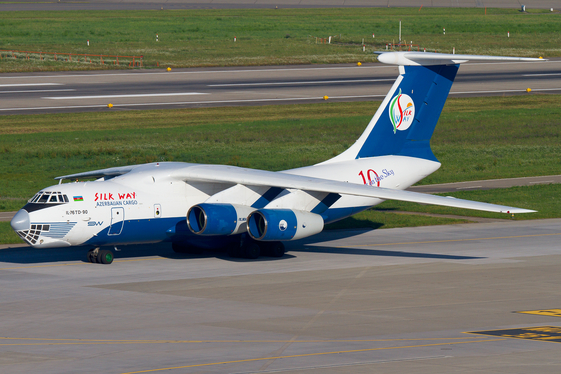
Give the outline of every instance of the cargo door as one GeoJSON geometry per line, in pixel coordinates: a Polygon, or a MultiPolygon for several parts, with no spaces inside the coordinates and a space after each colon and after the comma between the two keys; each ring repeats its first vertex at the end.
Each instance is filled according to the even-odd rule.
{"type": "Polygon", "coordinates": [[[108,235],[120,235],[122,231],[124,223],[124,208],[122,207],[113,207],[111,210],[111,223],[109,229],[108,235]]]}

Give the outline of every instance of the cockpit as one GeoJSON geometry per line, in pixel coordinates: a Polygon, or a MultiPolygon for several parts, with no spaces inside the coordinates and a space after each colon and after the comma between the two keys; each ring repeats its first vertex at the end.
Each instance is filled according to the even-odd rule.
{"type": "Polygon", "coordinates": [[[64,246],[69,244],[61,239],[76,225],[76,222],[48,222],[57,215],[50,217],[44,215],[36,216],[32,219],[29,213],[49,208],[53,208],[70,202],[68,196],[58,191],[40,191],[31,198],[25,206],[16,213],[11,222],[11,226],[22,239],[31,245],[35,246],[37,245],[64,246]]]}
{"type": "Polygon", "coordinates": [[[60,205],[69,203],[69,199],[68,196],[59,192],[44,191],[40,191],[30,199],[23,209],[30,213],[35,211],[60,205]]]}
{"type": "Polygon", "coordinates": [[[40,204],[55,204],[68,203],[69,201],[67,195],[60,193],[62,192],[58,192],[40,191],[30,199],[27,203],[40,204]]]}

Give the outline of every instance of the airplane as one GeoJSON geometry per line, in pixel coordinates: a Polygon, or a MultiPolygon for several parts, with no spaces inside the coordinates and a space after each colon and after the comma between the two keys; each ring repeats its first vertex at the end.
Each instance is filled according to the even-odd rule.
{"type": "Polygon", "coordinates": [[[315,165],[277,172],[222,165],[211,165],[177,162],[159,162],[110,168],[55,177],[60,183],[40,190],[11,220],[11,227],[27,243],[35,248],[79,246],[89,249],[86,256],[89,262],[111,264],[118,246],[143,243],[170,242],[174,251],[181,253],[196,253],[206,248],[225,248],[231,256],[254,259],[261,255],[280,257],[286,253],[283,242],[304,238],[321,232],[326,224],[345,218],[388,200],[395,200],[504,213],[529,213],[533,210],[405,191],[410,186],[437,170],[441,164],[430,149],[430,140],[460,65],[468,61],[546,61],[542,59],[449,54],[420,52],[376,52],[380,62],[399,66],[399,76],[362,134],[354,144],[341,154],[315,165]]]}

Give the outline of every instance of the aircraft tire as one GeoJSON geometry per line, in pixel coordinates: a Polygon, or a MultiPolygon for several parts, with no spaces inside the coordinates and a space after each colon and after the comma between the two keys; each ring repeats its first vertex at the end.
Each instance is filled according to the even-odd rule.
{"type": "Polygon", "coordinates": [[[114,256],[112,251],[108,250],[100,250],[98,253],[97,258],[97,262],[99,263],[106,264],[110,264],[113,262],[114,256]]]}
{"type": "Polygon", "coordinates": [[[259,257],[261,253],[261,249],[260,247],[257,243],[251,242],[250,242],[242,248],[242,257],[249,259],[255,259],[259,257]]]}
{"type": "Polygon", "coordinates": [[[267,245],[266,255],[272,257],[280,257],[284,256],[285,252],[285,247],[283,243],[279,241],[275,241],[277,242],[272,242],[267,245]]]}

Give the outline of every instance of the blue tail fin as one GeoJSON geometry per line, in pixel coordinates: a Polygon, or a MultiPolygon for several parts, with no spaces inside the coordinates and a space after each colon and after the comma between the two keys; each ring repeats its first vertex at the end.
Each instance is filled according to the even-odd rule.
{"type": "Polygon", "coordinates": [[[390,97],[381,114],[359,151],[355,158],[371,157],[385,155],[403,155],[437,161],[430,148],[430,140],[460,65],[434,65],[432,66],[404,66],[397,88],[390,97]]]}
{"type": "Polygon", "coordinates": [[[465,55],[416,52],[376,52],[380,62],[399,66],[400,74],[366,129],[357,141],[351,147],[341,154],[323,163],[329,163],[377,156],[394,155],[407,156],[437,161],[430,148],[430,140],[454,80],[460,64],[471,60],[488,61],[546,61],[540,58],[528,58],[512,57],[465,55]]]}
{"type": "Polygon", "coordinates": [[[340,155],[326,162],[333,162],[361,158],[389,155],[403,155],[437,161],[430,148],[430,140],[459,67],[458,63],[450,65],[412,66],[400,66],[400,75],[392,87],[364,132],[354,145],[340,155]]]}

